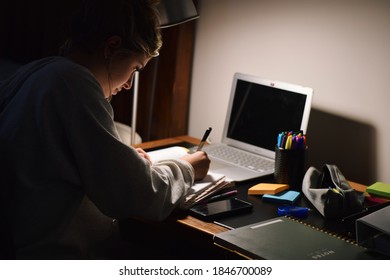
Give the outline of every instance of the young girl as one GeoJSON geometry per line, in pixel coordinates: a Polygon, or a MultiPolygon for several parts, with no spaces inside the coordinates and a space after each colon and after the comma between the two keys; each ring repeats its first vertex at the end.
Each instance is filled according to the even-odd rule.
{"type": "Polygon", "coordinates": [[[159,20],[154,1],[148,0],[91,0],[85,2],[81,10],[76,14],[72,23],[71,36],[62,49],[63,56],[45,58],[26,65],[0,85],[0,183],[3,209],[9,223],[15,257],[23,259],[48,259],[115,258],[115,247],[119,240],[117,219],[138,216],[146,219],[161,220],[167,217],[181,201],[195,180],[203,178],[207,173],[210,161],[203,151],[188,155],[178,160],[167,160],[153,165],[143,150],[129,147],[121,143],[113,121],[113,112],[109,100],[124,88],[131,88],[134,73],[143,69],[151,58],[156,57],[162,44],[159,28],[159,20]]]}

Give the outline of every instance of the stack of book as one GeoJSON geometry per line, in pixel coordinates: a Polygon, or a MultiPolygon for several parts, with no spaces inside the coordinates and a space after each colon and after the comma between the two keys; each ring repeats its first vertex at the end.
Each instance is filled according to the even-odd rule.
{"type": "Polygon", "coordinates": [[[227,180],[225,176],[221,174],[209,172],[203,180],[195,182],[189,191],[184,201],[180,206],[180,208],[185,209],[189,209],[195,205],[205,201],[209,198],[222,190],[226,190],[227,189],[235,186],[234,182],[227,180]]]}
{"type": "MultiPolygon", "coordinates": [[[[213,195],[229,188],[234,187],[234,182],[227,180],[225,176],[222,174],[211,172],[209,172],[203,180],[197,181],[192,186],[180,207],[182,209],[188,209],[197,204],[204,201],[213,195]]],[[[163,160],[172,159],[177,159],[187,154],[189,151],[188,149],[180,146],[175,146],[148,152],[148,153],[153,163],[163,160]]]]}

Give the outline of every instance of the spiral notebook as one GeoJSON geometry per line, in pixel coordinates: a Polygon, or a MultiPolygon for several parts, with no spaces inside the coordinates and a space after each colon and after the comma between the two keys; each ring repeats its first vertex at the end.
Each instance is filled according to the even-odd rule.
{"type": "Polygon", "coordinates": [[[339,237],[308,225],[298,220],[287,217],[280,217],[238,228],[214,235],[214,243],[224,248],[250,259],[290,260],[327,260],[331,259],[336,260],[373,259],[366,249],[356,244],[356,242],[339,237]]]}

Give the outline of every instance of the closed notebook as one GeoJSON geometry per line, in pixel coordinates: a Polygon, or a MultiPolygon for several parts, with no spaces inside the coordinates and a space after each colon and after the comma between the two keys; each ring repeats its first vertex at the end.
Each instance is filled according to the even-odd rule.
{"type": "Polygon", "coordinates": [[[368,254],[366,249],[339,237],[329,234],[307,225],[297,220],[286,217],[281,217],[238,228],[214,235],[214,243],[224,248],[235,252],[250,259],[290,260],[343,259],[349,260],[358,259],[372,259],[371,255],[368,254]]]}
{"type": "Polygon", "coordinates": [[[366,192],[370,194],[371,195],[383,197],[388,198],[390,198],[390,184],[388,184],[381,182],[377,182],[367,187],[366,192]]]}

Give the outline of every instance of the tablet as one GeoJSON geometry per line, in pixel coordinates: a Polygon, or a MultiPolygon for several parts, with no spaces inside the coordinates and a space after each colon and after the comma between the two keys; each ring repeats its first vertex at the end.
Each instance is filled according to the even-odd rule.
{"type": "Polygon", "coordinates": [[[202,220],[211,221],[220,218],[228,217],[234,215],[251,212],[253,208],[252,204],[246,201],[241,200],[237,198],[231,198],[223,200],[202,204],[197,205],[189,209],[189,214],[202,220]]]}

